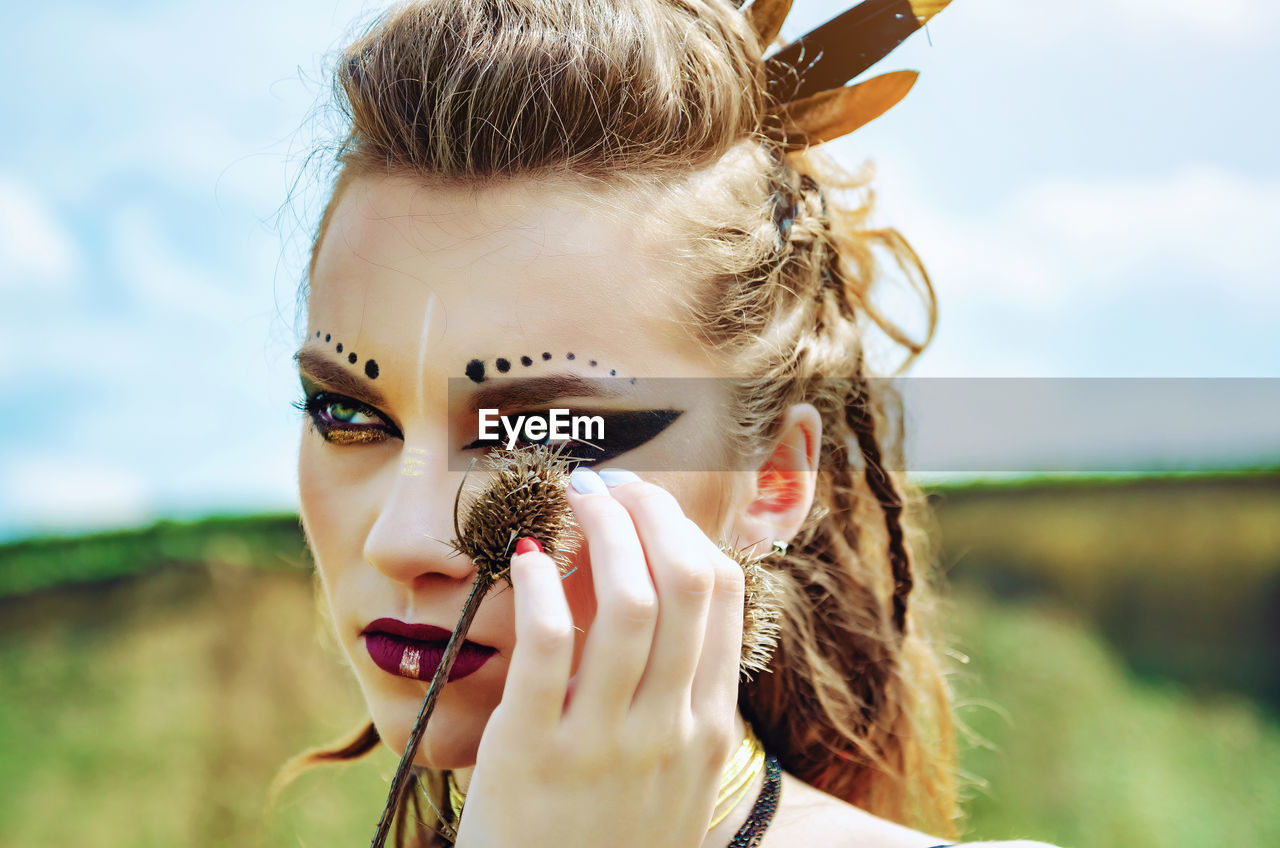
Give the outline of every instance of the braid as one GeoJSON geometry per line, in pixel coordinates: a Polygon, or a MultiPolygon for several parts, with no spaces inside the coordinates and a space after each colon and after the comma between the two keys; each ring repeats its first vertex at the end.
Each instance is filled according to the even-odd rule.
{"type": "Polygon", "coordinates": [[[888,473],[882,465],[880,449],[875,434],[875,425],[871,415],[870,405],[862,370],[860,367],[854,383],[854,396],[846,408],[846,420],[857,436],[860,450],[866,462],[865,479],[881,506],[889,539],[889,556],[893,580],[892,616],[897,633],[906,636],[906,599],[913,586],[910,560],[900,519],[903,503],[888,473]]]}
{"type": "MultiPolygon", "coordinates": [[[[904,636],[906,631],[906,601],[914,583],[901,520],[903,501],[883,464],[860,354],[853,379],[852,397],[845,409],[845,419],[858,438],[860,451],[866,463],[865,477],[882,510],[888,535],[889,558],[893,581],[892,602],[892,621],[897,632],[904,636]]],[[[821,187],[808,172],[798,174],[774,151],[774,160],[779,173],[775,178],[773,201],[774,218],[780,250],[791,238],[794,219],[804,211],[803,198],[816,194],[820,211],[818,219],[821,231],[829,231],[830,223],[826,196],[821,187]]],[[[822,263],[820,279],[814,297],[820,302],[829,292],[833,293],[840,316],[851,322],[855,320],[855,309],[840,275],[833,265],[839,258],[838,251],[827,249],[822,263]]],[[[823,324],[821,310],[818,316],[819,329],[823,324]]]]}

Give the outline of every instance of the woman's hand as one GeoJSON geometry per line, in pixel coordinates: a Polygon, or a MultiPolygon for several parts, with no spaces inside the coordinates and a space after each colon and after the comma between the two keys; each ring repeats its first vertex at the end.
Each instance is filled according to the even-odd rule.
{"type": "Polygon", "coordinates": [[[457,848],[654,848],[698,848],[706,835],[724,766],[739,739],[734,738],[744,605],[744,577],[740,566],[720,551],[664,489],[621,471],[612,476],[632,480],[608,489],[596,473],[581,467],[574,474],[569,500],[587,542],[598,608],[570,691],[575,629],[556,566],[540,551],[513,556],[511,568],[516,610],[516,642],[500,705],[493,712],[481,740],[457,840],[457,848]]]}

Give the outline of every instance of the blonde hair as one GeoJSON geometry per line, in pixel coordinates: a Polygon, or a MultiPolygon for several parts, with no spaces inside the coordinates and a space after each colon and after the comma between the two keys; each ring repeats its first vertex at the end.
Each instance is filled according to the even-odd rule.
{"type": "MultiPolygon", "coordinates": [[[[726,441],[739,459],[760,456],[790,404],[811,402],[822,416],[821,469],[814,506],[786,556],[773,564],[783,588],[782,632],[771,670],[740,686],[741,712],[785,769],[820,789],[882,817],[953,839],[957,833],[956,758],[949,683],[936,626],[939,601],[929,545],[933,534],[923,496],[902,474],[901,400],[869,371],[864,342],[873,325],[909,353],[899,372],[927,346],[936,322],[936,296],[918,257],[896,231],[867,226],[872,204],[868,170],[852,175],[815,149],[784,154],[762,131],[776,108],[765,85],[763,46],[745,18],[728,0],[418,0],[395,5],[340,54],[334,89],[351,127],[337,150],[338,178],[313,243],[312,264],[338,199],[351,178],[366,175],[405,175],[433,183],[475,185],[511,178],[583,178],[619,185],[660,187],[685,238],[673,242],[682,268],[699,283],[687,299],[692,330],[708,347],[736,363],[734,408],[726,423],[726,441]],[[924,340],[914,341],[875,307],[870,290],[884,276],[876,255],[888,256],[922,296],[928,323],[924,340]],[[718,190],[704,189],[708,172],[718,190]]],[[[379,735],[370,721],[342,740],[298,754],[280,770],[275,792],[312,765],[358,758],[376,747],[379,735]]],[[[430,829],[406,837],[404,823],[434,826],[434,813],[417,808],[402,804],[396,844],[440,844],[430,829]]],[[[448,810],[443,771],[414,768],[438,808],[448,810]]]]}

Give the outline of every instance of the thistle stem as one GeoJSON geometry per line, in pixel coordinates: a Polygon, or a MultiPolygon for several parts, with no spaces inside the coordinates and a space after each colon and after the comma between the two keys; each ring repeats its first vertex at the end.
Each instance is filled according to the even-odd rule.
{"type": "Polygon", "coordinates": [[[451,670],[484,595],[493,583],[492,578],[482,571],[477,576],[458,622],[447,644],[440,663],[433,677],[392,781],[387,801],[377,827],[371,848],[383,848],[408,777],[409,771],[417,749],[425,732],[427,722],[451,670]]]}

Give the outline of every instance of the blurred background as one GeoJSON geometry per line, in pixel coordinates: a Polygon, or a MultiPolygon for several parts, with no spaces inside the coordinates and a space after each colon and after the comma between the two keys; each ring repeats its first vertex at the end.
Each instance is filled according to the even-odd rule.
{"type": "MultiPolygon", "coordinates": [[[[958,0],[872,71],[921,70],[914,92],[881,120],[827,147],[851,168],[874,161],[879,224],[900,228],[920,254],[937,288],[941,316],[934,341],[909,374],[936,381],[907,412],[928,461],[908,466],[937,511],[941,568],[950,579],[968,839],[1036,838],[1075,847],[1280,844],[1280,282],[1280,132],[1280,8],[1259,0],[1083,0],[1069,4],[958,0]],[[1049,387],[1051,421],[1017,426],[999,403],[970,405],[989,419],[961,422],[936,411],[942,388],[984,386],[1022,402],[1049,387]],[[928,453],[955,442],[962,425],[1016,451],[928,453]],[[1127,408],[1104,390],[1119,379],[1158,397],[1127,408]]],[[[0,386],[9,405],[0,463],[0,846],[340,845],[368,841],[396,761],[389,752],[299,779],[271,820],[261,817],[266,784],[285,757],[344,732],[366,716],[359,693],[317,609],[296,516],[296,293],[323,190],[310,152],[332,138],[326,59],[386,4],[358,1],[0,4],[0,29],[10,34],[10,78],[0,97],[0,386]]],[[[853,3],[798,0],[782,36],[795,38],[853,3]]]]}

